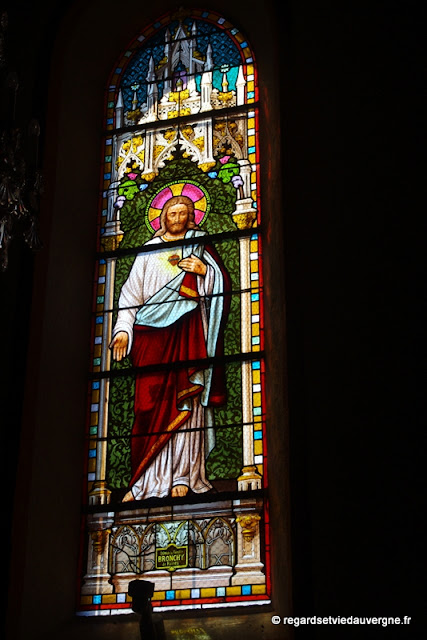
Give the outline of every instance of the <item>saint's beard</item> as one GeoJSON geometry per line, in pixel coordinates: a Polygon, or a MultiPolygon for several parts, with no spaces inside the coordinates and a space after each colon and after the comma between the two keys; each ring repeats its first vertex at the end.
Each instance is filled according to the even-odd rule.
{"type": "Polygon", "coordinates": [[[168,233],[172,235],[179,235],[186,232],[187,228],[187,222],[183,223],[181,223],[177,222],[177,223],[168,224],[166,227],[166,233],[168,233]]]}

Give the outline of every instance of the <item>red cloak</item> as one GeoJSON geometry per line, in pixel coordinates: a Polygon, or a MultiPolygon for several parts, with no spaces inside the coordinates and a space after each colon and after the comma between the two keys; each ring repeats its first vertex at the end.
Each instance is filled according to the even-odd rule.
{"type": "MultiPolygon", "coordinates": [[[[135,367],[147,367],[160,364],[171,364],[171,369],[137,373],[135,391],[135,416],[131,441],[131,456],[132,476],[130,487],[135,483],[172,436],[190,417],[191,409],[179,410],[184,400],[201,394],[204,386],[192,383],[190,379],[198,369],[203,370],[204,366],[185,368],[176,366],[185,361],[204,360],[207,356],[200,306],[198,306],[170,326],[159,328],[138,325],[134,325],[134,338],[131,355],[135,367]]],[[[223,310],[215,355],[219,356],[223,355],[224,338],[224,328],[227,320],[230,304],[230,278],[216,250],[206,245],[205,250],[212,256],[222,271],[224,287],[223,310]]],[[[226,400],[224,366],[214,366],[208,406],[221,406],[226,400]]],[[[197,276],[193,273],[186,273],[180,289],[180,294],[184,297],[198,298],[197,285],[197,276]]]]}

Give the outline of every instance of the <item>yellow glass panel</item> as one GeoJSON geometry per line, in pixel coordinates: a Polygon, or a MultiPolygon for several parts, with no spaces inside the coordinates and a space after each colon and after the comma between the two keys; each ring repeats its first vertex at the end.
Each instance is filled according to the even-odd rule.
{"type": "Polygon", "coordinates": [[[260,407],[261,405],[261,393],[258,392],[253,394],[253,405],[256,407],[260,407]]]}
{"type": "Polygon", "coordinates": [[[250,263],[250,269],[252,273],[258,272],[258,260],[251,260],[250,263]]]}
{"type": "Polygon", "coordinates": [[[255,384],[259,384],[261,381],[261,373],[259,369],[257,370],[253,370],[253,383],[255,384]]]}
{"type": "Polygon", "coordinates": [[[102,352],[102,345],[96,345],[94,349],[94,357],[100,357],[102,352]]]}
{"type": "Polygon", "coordinates": [[[80,604],[83,605],[91,605],[93,597],[91,596],[82,596],[80,600],[80,604]]]}
{"type": "Polygon", "coordinates": [[[252,302],[252,314],[255,315],[259,314],[259,302],[252,302]]]}
{"type": "Polygon", "coordinates": [[[248,128],[248,130],[256,128],[255,127],[255,118],[251,117],[253,118],[248,118],[247,124],[248,128]]]}
{"type": "Polygon", "coordinates": [[[259,287],[259,281],[257,280],[253,280],[255,281],[251,281],[251,287],[254,291],[252,292],[257,292],[259,287]]]}
{"type": "Polygon", "coordinates": [[[100,366],[94,366],[93,368],[93,372],[100,372],[101,368],[100,370],[100,366]]]}
{"type": "Polygon", "coordinates": [[[263,476],[263,465],[256,465],[258,473],[259,473],[259,475],[263,476]]]}
{"type": "Polygon", "coordinates": [[[92,440],[94,439],[90,440],[89,445],[89,449],[96,449],[97,445],[97,440],[92,440]]]}
{"type": "Polygon", "coordinates": [[[255,240],[251,240],[250,245],[250,249],[251,253],[254,253],[258,251],[258,242],[255,240]]]}
{"type": "Polygon", "coordinates": [[[202,588],[200,591],[200,596],[203,598],[208,598],[215,597],[216,595],[216,589],[214,588],[202,588]]]}
{"type": "Polygon", "coordinates": [[[97,295],[100,296],[105,294],[105,284],[99,284],[97,290],[97,295]]]}
{"type": "Polygon", "coordinates": [[[165,600],[166,596],[165,591],[155,591],[151,599],[154,600],[158,601],[161,600],[165,600]]]}
{"type": "Polygon", "coordinates": [[[260,585],[252,585],[252,594],[257,595],[266,593],[266,585],[258,584],[260,585]]]}
{"type": "Polygon", "coordinates": [[[250,80],[252,81],[248,81],[247,86],[247,91],[254,91],[255,86],[254,85],[254,81],[250,80]]]}
{"type": "Polygon", "coordinates": [[[247,64],[247,74],[250,75],[254,74],[254,66],[253,64],[249,64],[248,66],[247,64]]]}
{"type": "Polygon", "coordinates": [[[175,591],[176,599],[190,599],[191,597],[191,590],[189,589],[179,589],[175,591]]]}
{"type": "Polygon", "coordinates": [[[260,329],[259,328],[259,323],[254,323],[252,326],[252,335],[255,336],[259,336],[260,329]]]}
{"type": "Polygon", "coordinates": [[[94,473],[96,469],[96,459],[94,458],[90,458],[88,462],[88,472],[90,473],[94,473]]]}
{"type": "Polygon", "coordinates": [[[256,172],[252,172],[251,175],[251,183],[256,183],[256,172]]]}
{"type": "Polygon", "coordinates": [[[232,586],[226,588],[226,595],[229,596],[236,596],[241,595],[241,586],[232,586]]]}
{"type": "Polygon", "coordinates": [[[106,594],[102,595],[102,603],[105,604],[115,604],[116,602],[116,595],[114,594],[106,594]]]}
{"type": "Polygon", "coordinates": [[[254,153],[250,153],[252,154],[249,154],[249,161],[251,164],[255,164],[256,160],[256,155],[254,153]]]}
{"type": "Polygon", "coordinates": [[[262,429],[262,427],[261,416],[255,416],[255,420],[254,429],[256,431],[261,431],[262,429]],[[258,419],[259,421],[256,420],[258,419]]]}
{"type": "Polygon", "coordinates": [[[97,324],[95,330],[95,335],[99,337],[100,336],[102,336],[103,330],[101,329],[103,329],[101,324],[97,324]]]}
{"type": "Polygon", "coordinates": [[[260,345],[253,345],[252,350],[254,352],[260,351],[260,345]]]}
{"type": "Polygon", "coordinates": [[[207,205],[207,201],[205,196],[202,197],[202,198],[194,203],[195,209],[198,209],[202,211],[206,211],[207,205]]]}
{"type": "Polygon", "coordinates": [[[99,268],[98,272],[99,276],[103,276],[106,275],[106,266],[105,264],[101,264],[100,266],[99,264],[99,268]]]}
{"type": "Polygon", "coordinates": [[[94,390],[92,393],[92,403],[94,404],[99,402],[100,393],[99,390],[94,390]]]}
{"type": "Polygon", "coordinates": [[[181,195],[183,189],[184,183],[177,183],[179,184],[175,184],[169,185],[171,192],[172,190],[173,196],[177,196],[181,195]]]}
{"type": "Polygon", "coordinates": [[[262,441],[261,440],[257,440],[255,441],[254,442],[254,455],[262,455],[263,451],[262,441]]]}
{"type": "Polygon", "coordinates": [[[246,46],[243,50],[243,51],[245,58],[251,57],[251,52],[249,48],[247,47],[246,46]]]}
{"type": "Polygon", "coordinates": [[[96,426],[98,423],[98,412],[93,412],[95,413],[91,413],[90,420],[90,426],[96,426]]]}

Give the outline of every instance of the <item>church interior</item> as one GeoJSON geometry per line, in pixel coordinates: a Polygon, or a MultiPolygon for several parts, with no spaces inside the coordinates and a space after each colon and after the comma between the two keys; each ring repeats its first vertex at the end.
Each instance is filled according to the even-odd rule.
{"type": "MultiPolygon", "coordinates": [[[[418,307],[421,295],[417,189],[419,174],[419,102],[423,87],[417,68],[422,55],[414,3],[343,3],[339,7],[310,0],[268,0],[264,3],[216,0],[207,7],[223,14],[247,35],[259,62],[262,195],[265,214],[266,364],[269,381],[269,496],[272,532],[272,603],[270,608],[212,612],[206,617],[168,614],[165,624],[167,638],[188,638],[191,629],[202,629],[200,638],[306,638],[363,638],[380,633],[376,627],[283,624],[285,616],[411,616],[411,625],[389,628],[390,637],[413,638],[422,600],[418,535],[422,498],[420,476],[422,457],[419,434],[422,412],[419,364],[421,317],[418,307]]],[[[12,126],[22,129],[28,166],[39,168],[44,179],[37,216],[42,247],[32,252],[18,225],[8,252],[8,264],[0,274],[2,355],[0,395],[3,442],[3,490],[7,599],[2,600],[6,639],[139,638],[138,615],[106,620],[76,620],[75,613],[90,320],[105,81],[116,59],[140,28],[177,6],[204,7],[202,1],[129,5],[97,0],[7,0],[1,4],[8,17],[2,24],[0,123],[3,131],[12,126]]]]}

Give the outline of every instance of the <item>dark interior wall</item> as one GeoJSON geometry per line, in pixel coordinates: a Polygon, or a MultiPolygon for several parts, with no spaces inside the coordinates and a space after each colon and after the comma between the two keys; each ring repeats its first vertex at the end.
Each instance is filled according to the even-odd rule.
{"type": "MultiPolygon", "coordinates": [[[[286,277],[288,331],[293,517],[293,554],[296,611],[303,616],[307,610],[344,615],[388,615],[421,610],[418,542],[421,455],[419,441],[423,415],[419,367],[421,256],[418,188],[422,155],[419,147],[421,90],[424,80],[419,73],[422,56],[416,25],[415,3],[393,3],[345,4],[331,13],[320,4],[305,14],[294,5],[290,22],[290,52],[284,56],[287,94],[293,97],[284,106],[286,277]],[[311,574],[310,588],[304,581],[311,574]]],[[[360,630],[344,629],[342,637],[366,637],[360,630]]],[[[399,637],[412,637],[410,629],[400,630],[399,637]]]]}
{"type": "MultiPolygon", "coordinates": [[[[281,71],[282,200],[276,210],[283,216],[285,271],[290,449],[291,518],[294,613],[298,615],[417,615],[421,604],[417,537],[420,490],[421,449],[417,429],[421,424],[422,406],[418,374],[420,326],[419,310],[421,259],[416,191],[420,170],[418,146],[420,121],[418,106],[424,84],[419,69],[421,46],[414,3],[345,3],[339,8],[310,1],[285,3],[280,55],[272,64],[281,71]]],[[[2,296],[6,303],[0,322],[5,342],[2,367],[2,402],[9,463],[3,485],[10,516],[15,474],[25,372],[16,367],[25,360],[30,321],[33,262],[26,249],[15,243],[10,272],[1,276],[2,296]]],[[[67,5],[45,2],[19,2],[9,7],[10,32],[18,66],[28,86],[22,100],[22,118],[38,115],[46,127],[46,97],[55,34],[67,5]]],[[[44,225],[46,252],[37,256],[36,291],[45,290],[40,264],[66,251],[73,225],[64,226],[63,243],[49,247],[52,211],[56,209],[47,192],[44,225]]],[[[70,297],[87,295],[89,313],[91,291],[74,290],[72,274],[48,282],[48,304],[55,305],[55,287],[68,287],[70,297]]],[[[85,354],[71,364],[67,376],[86,370],[85,354]]],[[[324,637],[319,628],[299,629],[297,637],[324,637]]],[[[18,499],[18,522],[25,527],[25,496],[18,499]]],[[[361,638],[360,629],[346,627],[338,637],[361,638]]],[[[78,248],[83,260],[90,260],[92,238],[86,238],[87,246],[78,248]]],[[[53,507],[40,496],[40,514],[47,519],[53,507]]],[[[61,396],[45,411],[60,418],[61,396]]],[[[407,629],[393,629],[393,637],[412,637],[407,629]]],[[[52,155],[46,150],[45,162],[52,177],[52,155]]],[[[333,638],[337,630],[329,627],[322,632],[333,638]]],[[[78,523],[78,503],[70,501],[78,523]]],[[[44,358],[33,344],[32,357],[44,358]]],[[[30,450],[32,442],[24,441],[22,447],[30,450]]],[[[79,197],[94,198],[93,190],[79,197]]],[[[31,320],[43,324],[43,317],[31,320]]]]}

